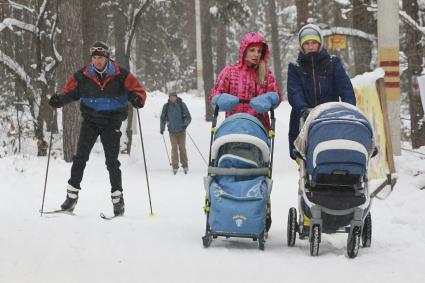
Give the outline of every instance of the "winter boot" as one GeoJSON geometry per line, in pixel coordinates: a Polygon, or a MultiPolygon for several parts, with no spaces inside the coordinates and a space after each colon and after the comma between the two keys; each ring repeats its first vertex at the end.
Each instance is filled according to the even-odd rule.
{"type": "Polygon", "coordinates": [[[72,212],[74,209],[77,203],[78,199],[78,194],[80,190],[76,188],[75,189],[72,185],[68,184],[67,191],[67,195],[66,199],[62,205],[61,204],[61,208],[62,210],[72,212]]]}
{"type": "Polygon", "coordinates": [[[173,168],[173,173],[175,176],[178,170],[178,168],[173,168]]]}
{"type": "Polygon", "coordinates": [[[188,170],[188,166],[186,165],[182,166],[183,169],[185,174],[187,174],[188,170]]]}
{"type": "Polygon", "coordinates": [[[120,216],[124,215],[124,210],[125,212],[124,205],[124,201],[122,192],[118,190],[117,190],[112,193],[111,192],[111,197],[113,205],[114,215],[116,216],[120,216]]]}

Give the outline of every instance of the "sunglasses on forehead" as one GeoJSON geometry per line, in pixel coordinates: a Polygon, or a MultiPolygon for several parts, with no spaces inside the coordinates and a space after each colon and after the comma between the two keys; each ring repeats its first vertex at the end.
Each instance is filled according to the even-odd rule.
{"type": "Polygon", "coordinates": [[[102,52],[106,51],[106,49],[102,47],[92,47],[90,48],[90,52],[92,52],[97,51],[102,52]]]}

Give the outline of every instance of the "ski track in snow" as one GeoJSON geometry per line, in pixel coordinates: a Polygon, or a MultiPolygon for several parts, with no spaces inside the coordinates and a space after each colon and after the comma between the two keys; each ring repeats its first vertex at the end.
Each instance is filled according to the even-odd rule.
{"type": "MultiPolygon", "coordinates": [[[[201,239],[205,230],[203,177],[206,173],[206,165],[188,137],[187,144],[190,172],[186,175],[180,170],[176,176],[172,175],[159,131],[159,118],[161,109],[167,98],[166,94],[154,93],[149,96],[145,109],[140,110],[154,216],[149,216],[149,204],[139,135],[133,137],[134,146],[131,156],[120,155],[126,210],[125,216],[109,221],[99,218],[100,211],[111,216],[110,186],[101,143],[97,142],[87,165],[78,204],[74,212],[77,216],[61,214],[39,216],[47,158],[12,156],[0,160],[1,197],[0,202],[1,221],[0,246],[0,282],[192,282],[341,282],[423,282],[425,275],[425,243],[422,239],[425,232],[423,207],[425,202],[425,192],[416,189],[425,183],[425,177],[412,177],[415,169],[424,168],[425,162],[412,154],[403,152],[404,156],[396,158],[399,180],[394,192],[385,201],[375,200],[372,206],[373,235],[371,248],[361,248],[357,258],[349,259],[346,255],[347,234],[323,235],[318,258],[309,256],[309,241],[297,239],[295,247],[286,246],[287,211],[292,206],[297,207],[297,190],[298,174],[296,165],[288,156],[287,134],[290,107],[286,101],[277,109],[277,124],[272,199],[272,226],[263,251],[258,250],[257,243],[245,238],[214,239],[209,249],[203,248],[201,239]]],[[[57,209],[63,201],[71,164],[59,159],[51,159],[44,211],[57,209]]],[[[188,94],[182,94],[194,119],[188,130],[207,159],[211,125],[204,121],[204,102],[202,98],[188,94]]],[[[166,140],[170,149],[167,133],[166,140]]]]}

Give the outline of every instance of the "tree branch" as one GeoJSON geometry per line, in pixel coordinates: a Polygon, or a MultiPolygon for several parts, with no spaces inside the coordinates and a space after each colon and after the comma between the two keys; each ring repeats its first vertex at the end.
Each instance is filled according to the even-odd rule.
{"type": "Polygon", "coordinates": [[[36,35],[40,32],[37,26],[31,24],[25,23],[19,20],[12,18],[5,18],[1,24],[0,22],[0,32],[1,32],[6,28],[13,30],[14,25],[15,26],[21,29],[29,32],[36,35]]]}
{"type": "Polygon", "coordinates": [[[146,11],[149,6],[151,2],[151,0],[146,0],[144,4],[138,9],[140,10],[136,10],[133,20],[132,24],[130,27],[129,35],[125,52],[125,53],[128,58],[130,54],[131,46],[132,42],[135,35],[136,29],[140,20],[141,15],[146,11]]]}
{"type": "Polygon", "coordinates": [[[26,88],[30,89],[33,94],[37,93],[31,83],[31,78],[24,69],[21,65],[20,65],[14,60],[8,56],[1,50],[0,51],[0,63],[2,64],[16,76],[22,81],[26,88]]]}
{"type": "Polygon", "coordinates": [[[10,0],[8,1],[10,5],[14,8],[18,9],[19,10],[25,10],[31,13],[35,13],[35,10],[30,8],[29,7],[22,4],[19,4],[13,1],[10,0]]]}
{"type": "Polygon", "coordinates": [[[401,10],[399,12],[400,18],[402,21],[410,27],[419,32],[424,36],[425,34],[425,27],[420,26],[415,20],[408,15],[405,11],[401,10]]]}
{"type": "Polygon", "coordinates": [[[51,46],[53,51],[54,57],[54,61],[53,63],[46,66],[45,71],[48,73],[54,70],[58,65],[58,63],[62,61],[62,57],[58,51],[55,44],[55,40],[58,23],[58,18],[56,14],[53,18],[52,16],[52,18],[54,21],[51,32],[50,37],[51,46]]]}
{"type": "Polygon", "coordinates": [[[48,2],[48,0],[44,0],[41,6],[40,5],[40,10],[38,15],[36,23],[36,27],[38,27],[38,29],[40,25],[45,13],[46,13],[46,9],[48,2]]]}

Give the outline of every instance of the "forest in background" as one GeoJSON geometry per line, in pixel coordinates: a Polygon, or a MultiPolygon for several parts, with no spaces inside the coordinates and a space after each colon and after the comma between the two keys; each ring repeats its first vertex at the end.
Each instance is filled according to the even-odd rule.
{"type": "MultiPolygon", "coordinates": [[[[47,103],[49,97],[63,86],[69,76],[89,62],[89,46],[98,39],[107,42],[112,50],[112,58],[135,74],[148,91],[183,92],[197,88],[196,73],[195,0],[125,0],[119,1],[83,0],[20,0],[16,1],[0,0],[0,157],[19,152],[18,137],[21,131],[22,138],[36,141],[38,156],[47,155],[48,137],[47,132],[59,133],[63,146],[63,159],[71,161],[78,136],[80,117],[78,102],[65,106],[61,112],[62,119],[58,121],[56,112],[49,107],[47,103]]],[[[271,51],[269,66],[275,74],[282,94],[286,99],[286,73],[288,63],[296,59],[299,49],[296,37],[299,28],[306,23],[318,24],[326,36],[338,34],[347,36],[346,48],[329,49],[329,53],[339,55],[351,77],[375,69],[377,65],[377,1],[343,0],[334,1],[254,0],[200,0],[201,10],[204,90],[208,96],[218,72],[227,64],[235,63],[238,56],[240,40],[245,32],[257,31],[267,38],[271,51]]],[[[425,15],[425,1],[402,0],[400,4],[400,48],[402,140],[413,149],[425,145],[424,115],[415,78],[423,73],[423,42],[425,15]]],[[[122,152],[131,152],[132,139],[131,110],[122,152]]],[[[211,111],[206,103],[205,118],[208,122],[211,118],[211,111]]]]}

